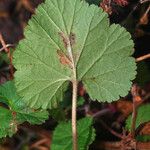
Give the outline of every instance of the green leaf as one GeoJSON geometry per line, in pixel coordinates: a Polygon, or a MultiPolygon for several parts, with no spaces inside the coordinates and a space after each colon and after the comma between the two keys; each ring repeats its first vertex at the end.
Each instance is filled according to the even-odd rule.
{"type": "Polygon", "coordinates": [[[16,89],[14,85],[13,81],[9,81],[4,84],[0,86],[0,102],[5,103],[7,105],[13,105],[14,102],[19,100],[20,98],[16,93],[16,89]]]}
{"type": "Polygon", "coordinates": [[[75,0],[46,0],[46,2],[40,5],[36,11],[36,15],[33,16],[25,30],[25,39],[20,42],[14,54],[14,64],[16,69],[15,78],[17,90],[25,102],[32,107],[37,108],[43,107],[43,109],[57,107],[58,103],[63,99],[64,87],[70,81],[74,80],[74,72],[78,73],[75,80],[82,81],[92,100],[98,99],[100,101],[106,101],[111,102],[120,98],[120,96],[124,97],[130,89],[131,85],[131,80],[135,79],[136,69],[135,60],[131,56],[133,52],[133,42],[129,33],[125,29],[118,25],[111,25],[110,27],[108,16],[102,9],[94,5],[88,5],[85,1],[75,0]]]}
{"type": "MultiPolygon", "coordinates": [[[[59,149],[68,150],[72,150],[72,135],[71,122],[67,122],[69,123],[60,123],[56,128],[53,135],[53,139],[51,147],[52,150],[61,150],[59,149]]],[[[95,136],[94,129],[92,127],[92,118],[83,118],[85,119],[80,119],[77,124],[78,134],[78,149],[81,150],[87,150],[88,146],[94,141],[95,136]]]]}
{"type": "Polygon", "coordinates": [[[0,55],[0,65],[1,67],[2,63],[7,62],[5,63],[9,63],[9,60],[7,54],[3,52],[1,52],[0,55]]]}
{"type": "Polygon", "coordinates": [[[38,110],[36,111],[26,106],[20,97],[17,95],[15,86],[13,81],[9,81],[4,84],[0,86],[0,101],[8,106],[8,109],[4,108],[1,105],[0,110],[0,121],[1,119],[0,128],[0,137],[11,136],[17,131],[17,125],[18,125],[24,122],[28,122],[31,124],[40,124],[44,122],[47,120],[49,115],[47,111],[40,111],[38,110]]]}
{"type": "Polygon", "coordinates": [[[138,135],[136,138],[137,141],[144,142],[149,142],[150,140],[150,135],[138,135]]]}
{"type": "Polygon", "coordinates": [[[77,104],[78,106],[82,106],[83,105],[85,101],[83,97],[79,97],[77,100],[77,104]]]}
{"type": "Polygon", "coordinates": [[[136,140],[140,142],[149,142],[150,140],[150,135],[137,135],[136,140]]]}
{"type": "Polygon", "coordinates": [[[52,118],[59,122],[65,121],[65,117],[66,113],[63,109],[59,107],[60,108],[55,108],[50,110],[50,116],[52,116],[52,118]]]}
{"type": "MultiPolygon", "coordinates": [[[[51,117],[52,115],[52,118],[59,122],[64,121],[66,120],[65,115],[66,117],[66,109],[69,110],[67,109],[71,109],[71,105],[72,105],[71,101],[66,97],[68,99],[64,99],[62,103],[60,103],[60,105],[56,108],[52,109],[49,111],[50,115],[51,117]]],[[[79,106],[83,105],[85,100],[84,99],[83,97],[79,97],[77,100],[77,106],[79,106]]]]}
{"type": "Polygon", "coordinates": [[[8,110],[1,107],[0,108],[0,138],[5,137],[8,135],[11,136],[16,132],[16,125],[13,119],[13,117],[11,111],[8,110]]]}
{"type": "Polygon", "coordinates": [[[29,123],[34,125],[35,124],[41,124],[47,120],[48,119],[48,115],[49,115],[47,111],[36,111],[38,112],[34,111],[36,112],[25,112],[27,113],[23,112],[17,112],[17,121],[21,123],[25,122],[29,122],[29,123]]]}
{"type": "MultiPolygon", "coordinates": [[[[136,121],[136,128],[137,128],[142,124],[150,121],[150,104],[145,104],[147,105],[141,105],[143,106],[139,107],[136,121]]],[[[130,115],[126,121],[126,127],[128,130],[132,130],[131,129],[132,115],[130,115]]]]}

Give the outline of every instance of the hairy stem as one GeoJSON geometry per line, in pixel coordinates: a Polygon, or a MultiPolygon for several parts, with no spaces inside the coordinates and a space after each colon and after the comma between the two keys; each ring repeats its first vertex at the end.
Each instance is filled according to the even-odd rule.
{"type": "MultiPolygon", "coordinates": [[[[72,81],[72,86],[73,84],[72,93],[72,130],[73,146],[73,150],[78,150],[77,137],[77,116],[76,112],[77,106],[77,97],[78,85],[77,76],[76,67],[74,59],[72,50],[71,43],[69,38],[65,39],[65,40],[67,44],[67,50],[71,61],[72,67],[72,74],[73,72],[72,81]]],[[[63,35],[62,35],[63,37],[65,36],[63,35]]]]}
{"type": "Polygon", "coordinates": [[[72,129],[73,143],[73,150],[77,150],[78,149],[77,146],[78,148],[77,139],[77,119],[76,115],[77,101],[77,91],[78,83],[75,79],[73,82],[72,80],[73,88],[72,103],[72,129]]]}

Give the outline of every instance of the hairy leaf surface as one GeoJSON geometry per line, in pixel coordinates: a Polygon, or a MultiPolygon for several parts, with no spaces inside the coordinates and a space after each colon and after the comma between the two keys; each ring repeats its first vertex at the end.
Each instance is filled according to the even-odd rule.
{"type": "MultiPolygon", "coordinates": [[[[71,122],[67,122],[69,123],[60,123],[56,128],[54,132],[53,139],[51,147],[52,150],[61,150],[59,149],[68,150],[72,150],[72,135],[71,122]]],[[[78,134],[78,149],[81,150],[87,150],[88,146],[92,143],[95,137],[94,129],[92,127],[92,118],[85,118],[80,120],[79,120],[77,124],[78,134]]]]}
{"type": "Polygon", "coordinates": [[[73,80],[74,74],[74,70],[76,70],[77,75],[75,80],[82,81],[91,98],[95,100],[113,102],[111,101],[116,100],[121,96],[125,96],[128,92],[131,86],[131,82],[135,77],[136,72],[135,71],[136,67],[134,59],[131,56],[133,52],[133,42],[129,33],[125,29],[118,25],[110,25],[107,14],[100,8],[94,5],[88,5],[85,1],[75,0],[45,0],[47,1],[39,6],[36,11],[36,15],[33,16],[25,30],[25,39],[20,42],[14,55],[14,64],[17,70],[15,76],[17,89],[21,96],[23,96],[23,100],[32,107],[39,108],[39,107],[48,108],[57,107],[57,105],[62,98],[67,82],[73,80]]]}

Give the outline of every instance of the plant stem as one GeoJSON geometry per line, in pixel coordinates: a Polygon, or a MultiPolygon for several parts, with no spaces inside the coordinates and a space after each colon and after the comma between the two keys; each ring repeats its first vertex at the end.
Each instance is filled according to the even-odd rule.
{"type": "Polygon", "coordinates": [[[100,117],[108,113],[111,113],[111,110],[108,108],[101,110],[92,115],[93,119],[94,118],[100,117]]]}
{"type": "Polygon", "coordinates": [[[136,121],[137,113],[135,100],[133,98],[133,108],[132,119],[131,130],[131,134],[134,139],[135,136],[135,131],[136,121]]]}
{"type": "Polygon", "coordinates": [[[140,3],[142,4],[150,1],[150,0],[141,0],[140,3]]]}
{"type": "Polygon", "coordinates": [[[0,52],[6,49],[7,48],[16,46],[13,44],[7,44],[6,47],[2,47],[0,50],[0,52]]]}
{"type": "Polygon", "coordinates": [[[118,133],[109,127],[103,120],[99,120],[99,121],[105,129],[106,129],[113,135],[121,139],[123,138],[121,134],[118,133]]]}
{"type": "Polygon", "coordinates": [[[136,62],[139,62],[144,60],[150,58],[150,54],[148,54],[143,56],[142,56],[138,58],[136,58],[136,62]]]}
{"type": "Polygon", "coordinates": [[[73,150],[77,150],[78,149],[77,146],[78,148],[77,139],[77,119],[76,115],[77,101],[77,90],[78,84],[77,80],[75,80],[71,83],[73,84],[73,88],[72,103],[72,129],[73,143],[73,150]]]}
{"type": "MultiPolygon", "coordinates": [[[[65,40],[67,43],[67,49],[72,65],[72,74],[73,72],[72,81],[72,87],[73,85],[72,94],[72,130],[73,146],[73,150],[78,150],[77,137],[77,116],[76,112],[77,106],[77,97],[78,85],[77,76],[76,67],[73,55],[73,53],[70,40],[71,39],[67,38],[65,40]]],[[[64,37],[63,33],[62,36],[64,37]]]]}
{"type": "Polygon", "coordinates": [[[131,130],[131,134],[132,138],[135,138],[135,131],[136,125],[137,111],[136,97],[138,96],[137,88],[136,85],[133,85],[132,90],[131,88],[131,93],[133,97],[133,108],[132,117],[131,130]]]}

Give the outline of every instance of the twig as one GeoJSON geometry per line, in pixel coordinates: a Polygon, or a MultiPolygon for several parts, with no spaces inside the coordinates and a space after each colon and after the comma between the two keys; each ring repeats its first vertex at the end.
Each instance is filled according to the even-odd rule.
{"type": "Polygon", "coordinates": [[[14,72],[12,62],[12,56],[10,50],[5,42],[1,33],[0,34],[0,41],[4,49],[7,54],[10,61],[10,66],[9,64],[10,68],[10,79],[13,79],[14,78],[14,74],[13,76],[14,72]]]}
{"type": "Polygon", "coordinates": [[[112,134],[117,137],[121,139],[123,138],[121,134],[118,133],[112,129],[106,124],[101,120],[99,120],[103,127],[106,129],[112,134]]]}
{"type": "Polygon", "coordinates": [[[150,98],[150,93],[149,93],[142,99],[145,100],[146,100],[150,98]]]}
{"type": "Polygon", "coordinates": [[[1,33],[0,34],[0,41],[6,53],[10,52],[9,51],[8,47],[7,47],[5,42],[1,33]]]}
{"type": "Polygon", "coordinates": [[[109,0],[109,9],[111,6],[111,0],[109,0]]]}
{"type": "MultiPolygon", "coordinates": [[[[102,149],[100,148],[107,150],[120,150],[121,144],[121,142],[101,142],[97,141],[99,142],[95,143],[97,149],[102,149]]],[[[137,142],[137,149],[135,150],[150,150],[150,142],[143,143],[141,142],[137,142]]]]}
{"type": "Polygon", "coordinates": [[[135,11],[135,10],[142,4],[138,2],[133,8],[126,18],[126,19],[121,22],[122,27],[123,26],[126,26],[128,22],[132,17],[132,16],[135,11]]]}
{"type": "Polygon", "coordinates": [[[142,56],[138,58],[136,58],[136,62],[139,62],[147,59],[150,58],[150,54],[148,54],[143,56],[142,56]]]}
{"type": "Polygon", "coordinates": [[[2,47],[0,50],[0,52],[6,49],[7,48],[16,46],[13,44],[7,44],[6,47],[2,47]]]}
{"type": "Polygon", "coordinates": [[[150,1],[150,0],[140,0],[141,5],[142,4],[150,1]]]}
{"type": "Polygon", "coordinates": [[[146,11],[144,15],[147,15],[149,13],[150,9],[150,4],[146,11]]]}
{"type": "Polygon", "coordinates": [[[99,117],[111,112],[109,108],[108,108],[101,110],[93,114],[92,117],[95,118],[99,117]]]}
{"type": "MultiPolygon", "coordinates": [[[[43,139],[42,139],[38,141],[32,145],[31,146],[30,148],[37,148],[46,143],[49,142],[49,139],[45,139],[47,138],[43,139]]],[[[44,148],[46,148],[45,146],[44,148]]],[[[47,147],[47,149],[48,149],[48,148],[47,147]]]]}
{"type": "Polygon", "coordinates": [[[34,13],[34,9],[31,4],[30,1],[31,0],[19,0],[19,3],[17,5],[17,10],[21,9],[22,6],[26,7],[24,8],[27,9],[29,12],[34,13]]]}
{"type": "Polygon", "coordinates": [[[148,19],[148,14],[150,10],[150,5],[149,5],[145,12],[140,19],[140,20],[138,24],[138,26],[143,24],[144,25],[148,24],[149,20],[148,19]]]}
{"type": "MultiPolygon", "coordinates": [[[[132,18],[132,16],[135,11],[136,9],[137,11],[137,7],[138,8],[144,3],[150,1],[150,0],[142,0],[144,1],[140,0],[133,8],[132,11],[131,11],[123,22],[121,22],[122,26],[126,26],[128,21],[130,21],[132,18]]],[[[148,7],[148,9],[149,9],[149,8],[148,7]]],[[[137,24],[137,26],[138,26],[138,25],[137,24]]]]}
{"type": "Polygon", "coordinates": [[[133,107],[132,118],[131,131],[131,135],[133,139],[135,136],[136,120],[137,114],[137,110],[136,99],[138,96],[137,90],[137,86],[135,85],[134,84],[131,90],[131,91],[133,98],[133,107]]]}

